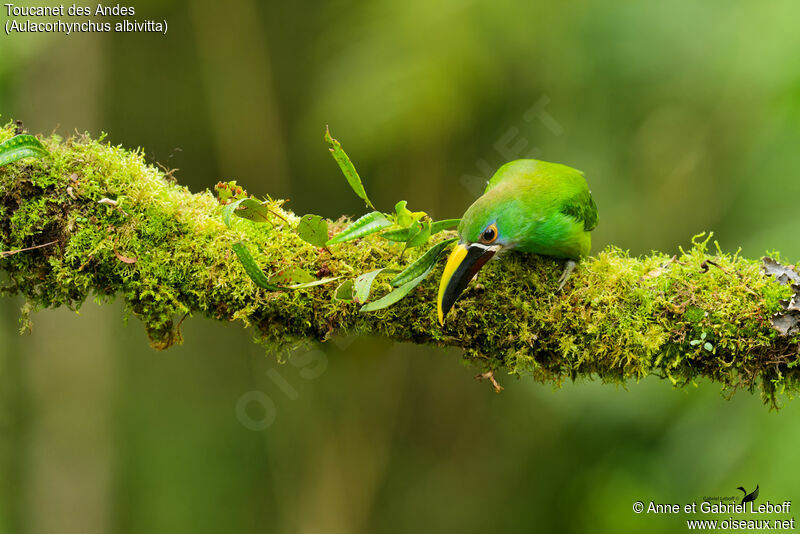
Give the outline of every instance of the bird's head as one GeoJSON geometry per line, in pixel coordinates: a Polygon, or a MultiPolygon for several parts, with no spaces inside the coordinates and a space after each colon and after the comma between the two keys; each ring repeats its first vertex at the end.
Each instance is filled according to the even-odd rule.
{"type": "Polygon", "coordinates": [[[517,212],[520,208],[505,188],[497,188],[489,191],[475,201],[464,214],[458,228],[459,241],[448,258],[440,283],[437,302],[437,307],[439,322],[443,324],[445,316],[468,284],[485,263],[501,250],[514,248],[515,242],[515,221],[519,219],[517,212]]]}

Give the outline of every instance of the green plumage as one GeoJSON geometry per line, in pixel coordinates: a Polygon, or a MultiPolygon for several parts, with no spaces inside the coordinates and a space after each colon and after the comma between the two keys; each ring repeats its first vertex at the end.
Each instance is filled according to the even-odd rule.
{"type": "Polygon", "coordinates": [[[493,223],[497,225],[497,237],[494,243],[509,249],[561,258],[577,260],[589,254],[591,247],[590,232],[596,227],[598,220],[597,210],[582,172],[564,165],[528,159],[510,162],[500,168],[490,180],[484,193],[466,212],[458,229],[462,241],[472,243],[481,242],[482,233],[493,223]]]}

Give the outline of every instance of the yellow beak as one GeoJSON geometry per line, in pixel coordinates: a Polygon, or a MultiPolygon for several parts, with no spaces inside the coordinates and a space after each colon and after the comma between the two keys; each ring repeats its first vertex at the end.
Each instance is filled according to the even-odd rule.
{"type": "Polygon", "coordinates": [[[494,254],[498,248],[497,246],[491,247],[477,243],[466,245],[460,242],[452,251],[446,264],[440,283],[437,300],[437,308],[439,323],[443,325],[445,316],[471,280],[480,269],[494,254]]]}

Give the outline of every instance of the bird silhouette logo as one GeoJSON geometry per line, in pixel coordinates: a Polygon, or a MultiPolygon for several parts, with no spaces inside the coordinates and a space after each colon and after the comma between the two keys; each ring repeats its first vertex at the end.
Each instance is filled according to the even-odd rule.
{"type": "Polygon", "coordinates": [[[758,497],[759,493],[759,486],[758,483],[754,491],[748,494],[748,492],[741,486],[736,489],[742,491],[744,495],[742,499],[740,504],[743,504],[747,502],[753,502],[758,497]]]}

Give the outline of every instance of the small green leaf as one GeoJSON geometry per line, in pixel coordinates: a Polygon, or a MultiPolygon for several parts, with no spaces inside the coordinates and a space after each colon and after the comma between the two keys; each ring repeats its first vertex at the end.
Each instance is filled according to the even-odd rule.
{"type": "Polygon", "coordinates": [[[327,277],[329,278],[324,278],[305,283],[295,284],[281,289],[295,290],[308,288],[324,284],[340,279],[342,277],[327,277]]]}
{"type": "Polygon", "coordinates": [[[410,248],[421,246],[426,244],[431,234],[431,226],[430,222],[426,222],[422,223],[416,223],[421,228],[407,241],[407,247],[410,248]]]}
{"type": "Polygon", "coordinates": [[[704,349],[710,352],[713,351],[713,346],[711,343],[707,342],[703,344],[704,349]]]}
{"type": "Polygon", "coordinates": [[[270,222],[269,217],[270,211],[266,203],[257,200],[253,198],[241,198],[223,206],[222,217],[224,222],[228,228],[232,227],[231,219],[232,215],[247,219],[253,222],[258,223],[270,222]]]}
{"type": "Polygon", "coordinates": [[[411,212],[406,207],[408,201],[402,200],[397,202],[395,206],[395,210],[397,218],[396,222],[400,226],[404,228],[410,226],[413,221],[411,217],[411,212]]]}
{"type": "Polygon", "coordinates": [[[243,198],[227,204],[223,207],[222,214],[223,221],[228,228],[232,228],[231,217],[232,215],[237,208],[246,198],[243,198]]]}
{"type": "Polygon", "coordinates": [[[383,297],[370,303],[366,304],[360,308],[360,312],[368,312],[383,309],[394,304],[403,298],[428,276],[428,271],[422,275],[403,285],[393,290],[383,297]]]}
{"type": "MultiPolygon", "coordinates": [[[[269,279],[258,265],[250,253],[246,245],[241,242],[236,242],[232,247],[244,269],[253,282],[258,286],[271,291],[279,291],[303,289],[331,282],[341,277],[325,278],[314,281],[312,276],[307,273],[303,272],[311,281],[296,284],[289,286],[280,286],[276,285],[269,279]]],[[[289,278],[295,281],[304,276],[300,273],[301,269],[294,270],[289,278]]]]}
{"type": "Polygon", "coordinates": [[[431,223],[431,235],[434,235],[440,232],[450,228],[456,227],[460,223],[460,219],[445,219],[447,220],[438,221],[431,223]]]}
{"type": "Polygon", "coordinates": [[[417,223],[412,225],[409,229],[409,237],[403,250],[403,253],[409,246],[409,242],[413,240],[422,232],[423,228],[421,223],[417,223]]]}
{"type": "Polygon", "coordinates": [[[334,299],[342,301],[353,301],[354,284],[353,280],[346,280],[338,286],[334,294],[334,299]]]}
{"type": "Polygon", "coordinates": [[[408,227],[426,215],[425,211],[412,212],[406,208],[407,202],[408,201],[402,200],[395,205],[396,219],[397,224],[402,227],[408,227]]]}
{"type": "Polygon", "coordinates": [[[381,233],[379,237],[386,239],[393,242],[404,242],[408,241],[412,231],[411,227],[392,230],[381,233]]]}
{"type": "Polygon", "coordinates": [[[351,187],[358,196],[366,202],[367,206],[374,210],[375,208],[372,204],[367,195],[363,185],[361,179],[349,158],[342,148],[338,140],[332,138],[329,129],[326,127],[325,139],[332,147],[329,149],[351,187]]]}
{"type": "Polygon", "coordinates": [[[308,214],[303,216],[298,224],[296,231],[299,237],[305,241],[317,247],[324,247],[328,239],[328,224],[322,217],[317,215],[308,214]]]}
{"type": "Polygon", "coordinates": [[[47,150],[37,138],[31,135],[24,134],[18,135],[7,140],[0,144],[0,167],[27,157],[33,157],[40,158],[50,154],[47,150]]]}
{"type": "Polygon", "coordinates": [[[391,281],[391,285],[396,287],[404,284],[426,272],[432,269],[441,254],[449,245],[457,240],[457,238],[452,238],[436,244],[429,249],[419,258],[399,274],[391,281]]]}
{"type": "Polygon", "coordinates": [[[269,217],[270,211],[266,204],[253,198],[245,198],[236,202],[237,207],[234,209],[233,214],[257,223],[269,222],[269,217]]]}
{"type": "Polygon", "coordinates": [[[386,217],[383,213],[375,211],[367,214],[363,216],[354,222],[344,230],[328,241],[326,245],[336,244],[355,239],[377,232],[381,229],[391,225],[390,221],[386,217]]]}
{"type": "MultiPolygon", "coordinates": [[[[360,312],[366,312],[373,311],[385,308],[394,304],[403,298],[422,282],[426,279],[435,266],[435,260],[428,265],[426,269],[417,276],[392,291],[380,299],[365,305],[360,308],[360,312]]],[[[447,242],[441,242],[430,249],[432,250],[440,245],[454,241],[454,239],[447,242]]],[[[444,247],[438,250],[440,253],[444,247]]]]}
{"type": "Polygon", "coordinates": [[[699,345],[702,341],[700,340],[692,340],[688,343],[692,346],[696,346],[699,345]]]}
{"type": "Polygon", "coordinates": [[[292,266],[272,275],[269,279],[269,283],[281,286],[288,286],[291,284],[301,284],[316,281],[316,278],[306,271],[296,266],[292,266]]]}
{"type": "Polygon", "coordinates": [[[412,247],[419,246],[426,243],[428,239],[433,233],[433,224],[426,222],[404,228],[382,232],[379,236],[393,242],[406,242],[408,247],[412,247]]]}
{"type": "Polygon", "coordinates": [[[278,291],[282,289],[278,286],[271,283],[262,270],[255,261],[244,243],[238,242],[231,246],[248,275],[257,286],[273,291],[278,291]]]}
{"type": "Polygon", "coordinates": [[[354,293],[353,300],[357,303],[362,304],[367,302],[374,281],[378,274],[380,274],[384,269],[382,268],[362,274],[356,278],[354,286],[354,293]]]}

